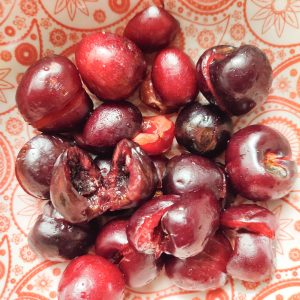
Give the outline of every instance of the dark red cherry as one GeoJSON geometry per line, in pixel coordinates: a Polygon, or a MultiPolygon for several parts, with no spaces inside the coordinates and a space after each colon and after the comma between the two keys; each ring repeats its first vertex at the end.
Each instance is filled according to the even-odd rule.
{"type": "Polygon", "coordinates": [[[43,214],[38,217],[34,225],[31,229],[28,236],[28,242],[31,249],[37,254],[47,260],[56,261],[63,261],[66,259],[72,259],[78,256],[86,254],[96,239],[97,229],[95,223],[90,223],[72,224],[66,221],[53,207],[49,202],[43,209],[43,214]]]}
{"type": "Polygon", "coordinates": [[[89,221],[99,215],[103,210],[98,197],[99,190],[102,186],[100,171],[93,162],[90,156],[84,151],[77,147],[69,147],[66,151],[61,154],[58,158],[53,169],[50,190],[51,200],[56,210],[61,214],[62,214],[66,221],[73,223],[77,223],[89,221]]]}
{"type": "Polygon", "coordinates": [[[124,295],[125,282],[122,274],[115,265],[100,256],[92,255],[83,255],[71,261],[63,273],[58,286],[58,300],[81,300],[85,299],[92,300],[106,300],[110,299],[117,300],[122,300],[124,295]]]}
{"type": "Polygon", "coordinates": [[[227,265],[227,272],[235,279],[243,280],[251,282],[256,282],[266,280],[270,278],[274,272],[275,249],[273,244],[273,240],[265,236],[255,234],[251,233],[238,233],[235,242],[234,251],[227,265]]]}
{"type": "Polygon", "coordinates": [[[56,136],[42,134],[36,136],[27,142],[21,149],[18,154],[15,165],[15,173],[18,181],[21,186],[28,194],[41,199],[50,199],[50,184],[53,167],[57,158],[69,145],[69,143],[56,136]]]}
{"type": "Polygon", "coordinates": [[[297,176],[297,164],[292,158],[292,154],[290,145],[287,139],[282,134],[268,126],[262,125],[251,125],[240,130],[233,135],[226,150],[226,170],[234,188],[239,194],[248,199],[256,201],[264,201],[282,198],[289,193],[293,186],[297,176]]]}
{"type": "Polygon", "coordinates": [[[120,270],[125,276],[126,284],[131,287],[135,288],[143,286],[149,283],[156,278],[159,273],[162,266],[161,262],[157,260],[154,255],[149,255],[137,252],[128,242],[126,231],[128,220],[113,220],[104,226],[100,231],[97,237],[95,248],[96,254],[105,258],[118,265],[120,270]]]}
{"type": "Polygon", "coordinates": [[[155,92],[159,95],[164,106],[170,109],[176,110],[183,105],[194,100],[198,93],[196,74],[195,66],[191,60],[185,53],[178,49],[174,48],[168,48],[159,52],[154,61],[152,68],[151,78],[155,92]]]}
{"type": "Polygon", "coordinates": [[[79,145],[84,147],[93,152],[104,153],[112,152],[117,143],[124,138],[133,138],[135,134],[139,131],[143,121],[141,112],[136,106],[128,102],[124,101],[125,102],[117,102],[105,103],[99,106],[90,116],[85,124],[82,132],[79,136],[79,145]]]}
{"type": "Polygon", "coordinates": [[[264,235],[270,238],[275,238],[275,234],[278,227],[278,223],[275,215],[269,210],[263,207],[253,204],[240,204],[242,205],[234,206],[230,207],[221,213],[220,222],[222,226],[227,227],[234,229],[244,229],[250,232],[259,234],[264,235]]]}
{"type": "Polygon", "coordinates": [[[97,166],[99,169],[102,176],[102,177],[106,177],[107,175],[110,171],[112,163],[111,159],[107,158],[102,158],[102,156],[97,156],[96,158],[95,156],[94,162],[97,166]]]}
{"type": "Polygon", "coordinates": [[[107,32],[98,32],[87,36],[81,40],[77,47],[75,54],[76,63],[83,80],[91,91],[102,100],[123,100],[130,96],[141,82],[145,74],[146,68],[146,64],[141,51],[133,42],[126,38],[107,32]]]}
{"type": "Polygon", "coordinates": [[[222,233],[218,233],[210,239],[202,252],[195,256],[184,259],[180,259],[175,257],[169,257],[165,265],[166,274],[173,283],[184,290],[203,291],[216,289],[223,286],[227,282],[226,266],[230,258],[232,251],[231,245],[222,233]]]}
{"type": "Polygon", "coordinates": [[[166,157],[162,155],[158,156],[155,156],[151,157],[152,160],[156,169],[158,177],[158,184],[157,188],[160,189],[162,188],[162,181],[166,173],[166,170],[169,159],[166,157]]]}
{"type": "Polygon", "coordinates": [[[208,159],[200,156],[189,154],[183,154],[174,157],[168,161],[166,174],[163,180],[163,188],[164,194],[184,194],[188,192],[195,191],[203,188],[213,191],[218,199],[225,199],[227,191],[226,177],[221,167],[208,159]]]}
{"type": "Polygon", "coordinates": [[[223,112],[214,105],[202,105],[197,102],[187,104],[179,113],[175,125],[175,134],[177,142],[181,145],[187,148],[190,152],[201,155],[211,157],[217,156],[224,151],[230,138],[232,131],[232,123],[230,118],[223,112]]]}
{"type": "Polygon", "coordinates": [[[58,133],[72,131],[78,128],[85,120],[88,116],[93,106],[92,102],[83,88],[78,71],[73,63],[67,58],[63,56],[56,56],[46,57],[38,61],[29,68],[25,73],[18,87],[16,95],[16,101],[18,109],[25,120],[34,127],[41,131],[54,133],[58,133]]]}
{"type": "Polygon", "coordinates": [[[150,6],[134,16],[128,23],[124,31],[124,36],[125,36],[134,42],[144,51],[155,51],[163,48],[167,46],[174,38],[179,29],[179,24],[177,20],[170,14],[165,10],[161,8],[154,6],[150,6]]]}
{"type": "Polygon", "coordinates": [[[243,45],[238,48],[227,46],[217,46],[209,49],[201,55],[197,64],[198,81],[200,89],[210,102],[216,104],[223,110],[233,115],[243,115],[262,103],[267,98],[272,81],[272,69],[269,61],[263,51],[256,47],[251,45],[243,45]]]}

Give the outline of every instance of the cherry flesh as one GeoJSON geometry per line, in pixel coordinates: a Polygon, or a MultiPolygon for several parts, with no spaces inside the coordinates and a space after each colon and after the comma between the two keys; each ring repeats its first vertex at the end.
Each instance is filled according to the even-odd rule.
{"type": "Polygon", "coordinates": [[[209,157],[215,157],[222,153],[225,149],[232,132],[232,123],[230,118],[223,112],[214,105],[208,105],[204,106],[197,102],[193,102],[186,105],[179,113],[175,125],[175,133],[177,142],[181,145],[187,148],[190,152],[209,157]]]}
{"type": "Polygon", "coordinates": [[[236,279],[243,280],[251,282],[256,282],[266,280],[270,278],[274,272],[274,261],[275,257],[273,244],[273,240],[265,236],[255,234],[251,233],[238,233],[235,240],[235,244],[234,251],[227,265],[227,271],[232,277],[236,279]]]}
{"type": "Polygon", "coordinates": [[[134,16],[128,23],[124,31],[124,36],[136,43],[142,51],[156,51],[161,49],[167,46],[174,38],[179,29],[179,24],[177,20],[165,10],[161,8],[154,6],[150,6],[134,16]]]}
{"type": "Polygon", "coordinates": [[[244,229],[250,232],[259,234],[264,235],[270,238],[275,238],[275,234],[278,227],[278,223],[276,217],[272,212],[265,208],[254,204],[240,204],[242,205],[234,206],[230,207],[221,213],[220,222],[222,226],[234,229],[244,229]]]}
{"type": "Polygon", "coordinates": [[[15,173],[19,183],[24,190],[29,194],[40,199],[50,199],[50,183],[53,169],[55,162],[58,157],[69,145],[69,143],[56,136],[42,134],[36,136],[26,143],[21,149],[18,154],[15,165],[15,173]]]}
{"type": "Polygon", "coordinates": [[[102,156],[98,156],[94,158],[94,162],[99,169],[101,174],[103,178],[107,176],[110,171],[112,164],[112,163],[111,159],[107,158],[102,158],[102,156]]]}
{"type": "Polygon", "coordinates": [[[233,115],[243,115],[262,103],[267,98],[272,81],[272,69],[266,55],[261,50],[254,46],[250,45],[243,45],[238,48],[230,46],[216,46],[205,51],[199,59],[197,66],[198,79],[199,87],[208,100],[217,105],[223,110],[233,115]]]}
{"type": "Polygon", "coordinates": [[[86,254],[91,245],[95,242],[97,230],[95,223],[90,223],[72,224],[64,220],[64,219],[53,207],[49,202],[43,209],[43,214],[38,217],[28,236],[28,242],[31,249],[37,254],[47,260],[58,261],[63,261],[67,259],[72,259],[78,256],[86,254]]]}
{"type": "Polygon", "coordinates": [[[130,96],[141,82],[144,76],[146,69],[146,64],[141,51],[133,42],[126,38],[107,32],[97,32],[83,38],[77,47],[75,54],[76,63],[83,80],[92,93],[93,93],[102,100],[123,100],[130,96]]]}
{"type": "Polygon", "coordinates": [[[58,300],[80,300],[84,299],[95,300],[106,300],[111,299],[118,300],[122,300],[124,295],[125,284],[123,276],[116,266],[102,257],[94,255],[83,255],[71,261],[63,273],[58,286],[58,300]]]}
{"type": "Polygon", "coordinates": [[[168,161],[166,174],[163,180],[163,190],[164,194],[184,194],[188,192],[195,191],[203,188],[205,189],[212,190],[215,194],[217,199],[223,199],[226,197],[227,189],[226,177],[224,172],[221,167],[208,159],[200,156],[189,154],[183,154],[174,157],[168,161]]]}
{"type": "Polygon", "coordinates": [[[46,57],[38,61],[29,68],[25,73],[17,89],[16,98],[17,107],[26,122],[41,131],[54,133],[58,133],[72,131],[78,128],[85,121],[93,107],[92,102],[83,88],[78,71],[73,63],[68,58],[61,56],[55,55],[50,57],[46,57]]]}
{"type": "Polygon", "coordinates": [[[159,155],[166,152],[171,148],[174,137],[175,132],[175,128],[174,124],[171,120],[164,116],[160,115],[161,116],[144,117],[144,118],[141,130],[142,132],[136,135],[133,140],[140,145],[141,148],[149,155],[159,155]]]}
{"type": "Polygon", "coordinates": [[[162,182],[164,177],[166,173],[167,166],[169,159],[166,157],[162,155],[158,156],[155,156],[151,157],[152,160],[156,169],[158,178],[158,182],[157,189],[162,189],[162,182]]]}
{"type": "Polygon", "coordinates": [[[292,155],[290,146],[288,140],[281,134],[270,127],[263,125],[250,125],[240,130],[233,135],[226,150],[226,170],[235,189],[239,194],[248,199],[256,201],[263,201],[277,199],[281,198],[288,194],[292,188],[297,176],[297,166],[296,162],[292,160],[292,155]]]}
{"type": "Polygon", "coordinates": [[[226,267],[231,255],[232,251],[230,243],[222,233],[216,233],[207,243],[203,251],[195,256],[184,259],[180,259],[175,257],[170,257],[165,264],[166,273],[169,278],[174,284],[183,289],[187,290],[200,291],[217,289],[225,284],[227,280],[226,267]]]}
{"type": "Polygon", "coordinates": [[[100,231],[97,237],[95,248],[95,253],[111,261],[112,263],[117,264],[122,273],[125,275],[126,284],[130,287],[137,288],[145,285],[149,283],[157,277],[160,271],[162,264],[156,259],[154,255],[149,255],[137,252],[128,242],[126,231],[128,220],[113,220],[105,225],[100,231]]]}
{"type": "Polygon", "coordinates": [[[105,103],[99,106],[91,115],[88,119],[79,138],[80,140],[79,144],[95,153],[107,153],[112,152],[115,146],[121,139],[126,138],[130,139],[139,131],[142,124],[142,115],[139,109],[134,105],[125,101],[123,102],[115,102],[105,103]]]}

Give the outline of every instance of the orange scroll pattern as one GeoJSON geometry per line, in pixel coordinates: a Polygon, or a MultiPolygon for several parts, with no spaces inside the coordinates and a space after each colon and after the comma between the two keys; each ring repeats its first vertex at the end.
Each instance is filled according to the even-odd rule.
{"type": "MultiPolygon", "coordinates": [[[[290,141],[295,159],[300,165],[300,0],[128,0],[0,0],[0,299],[6,300],[25,299],[57,299],[57,286],[61,273],[67,264],[42,261],[31,251],[27,243],[26,236],[36,217],[41,211],[43,203],[26,194],[20,187],[14,177],[14,161],[18,151],[27,140],[34,136],[37,132],[23,121],[16,108],[15,99],[16,87],[27,67],[40,58],[54,53],[65,55],[74,60],[75,44],[85,35],[95,31],[104,30],[121,34],[127,22],[135,13],[152,4],[163,5],[181,22],[181,30],[172,45],[183,49],[196,62],[199,56],[206,48],[219,44],[231,44],[237,46],[243,43],[250,43],[263,49],[271,61],[274,71],[274,80],[270,96],[264,105],[244,117],[234,120],[236,129],[254,123],[266,124],[275,128],[284,134],[290,141]]],[[[300,299],[300,177],[292,192],[283,199],[266,204],[277,216],[280,224],[277,239],[277,269],[272,280],[266,282],[254,283],[229,280],[223,288],[205,293],[183,291],[172,285],[163,274],[148,286],[138,290],[126,289],[125,300],[221,300],[300,299]]],[[[152,113],[134,97],[132,101],[140,107],[144,114],[152,113]]],[[[178,150],[175,144],[170,153],[175,154],[178,150]]]]}

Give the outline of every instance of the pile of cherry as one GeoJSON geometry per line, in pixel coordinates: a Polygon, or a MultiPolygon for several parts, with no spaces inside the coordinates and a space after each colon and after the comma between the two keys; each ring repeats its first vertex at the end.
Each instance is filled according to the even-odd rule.
{"type": "Polygon", "coordinates": [[[241,116],[261,104],[267,97],[272,81],[272,69],[264,53],[254,46],[244,45],[238,48],[230,46],[216,46],[204,52],[195,67],[189,57],[179,49],[167,47],[179,30],[179,24],[165,9],[152,6],[139,13],[129,21],[123,36],[100,32],[87,36],[79,43],[75,55],[77,67],[65,57],[57,56],[43,58],[30,67],[24,75],[18,87],[16,99],[19,110],[26,121],[43,133],[29,140],[19,152],[16,163],[16,176],[25,191],[39,199],[50,199],[29,234],[29,247],[46,259],[58,261],[73,258],[62,276],[58,292],[59,299],[121,299],[125,285],[132,287],[141,287],[155,279],[163,267],[172,282],[183,289],[192,290],[215,289],[225,284],[228,276],[247,281],[260,281],[270,278],[274,269],[274,241],[277,222],[272,212],[256,204],[235,205],[233,200],[237,194],[254,201],[267,201],[283,197],[291,190],[297,174],[296,162],[292,161],[290,144],[280,133],[264,125],[247,126],[232,135],[232,116],[241,116]],[[139,87],[141,102],[161,114],[151,117],[143,117],[138,107],[125,100],[139,87]],[[171,148],[175,136],[184,153],[169,159],[162,155],[171,148]],[[81,78],[89,91],[105,102],[96,108],[82,85],[81,78]],[[196,101],[199,89],[208,101],[209,105],[203,105],[196,101]],[[158,51],[148,67],[143,54],[158,51]],[[225,151],[225,165],[212,160],[225,151]],[[168,114],[178,112],[175,125],[170,119],[168,114]],[[94,243],[96,254],[86,254],[94,243]]]}

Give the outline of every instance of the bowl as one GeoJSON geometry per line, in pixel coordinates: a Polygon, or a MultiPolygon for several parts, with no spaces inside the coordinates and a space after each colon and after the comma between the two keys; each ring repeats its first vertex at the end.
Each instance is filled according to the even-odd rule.
{"type": "MultiPolygon", "coordinates": [[[[58,282],[67,263],[59,263],[40,260],[30,249],[27,242],[27,233],[45,203],[26,194],[17,182],[14,173],[14,161],[19,150],[25,142],[35,135],[37,131],[24,122],[16,108],[15,97],[16,87],[26,69],[39,58],[55,53],[64,55],[74,60],[75,44],[84,36],[92,32],[103,30],[122,34],[125,25],[134,14],[151,4],[162,5],[162,1],[156,0],[52,0],[2,0],[0,4],[0,299],[56,299],[58,282]]],[[[243,117],[234,119],[235,130],[250,124],[259,123],[273,127],[285,135],[291,144],[294,159],[300,164],[300,1],[254,0],[239,1],[235,0],[164,0],[164,6],[181,22],[181,30],[172,44],[185,51],[196,62],[202,52],[209,47],[219,44],[229,44],[237,46],[244,43],[256,45],[264,51],[272,64],[274,80],[269,97],[263,105],[243,117]]],[[[182,300],[277,299],[300,299],[300,183],[298,178],[295,186],[289,195],[280,200],[263,204],[271,210],[278,217],[280,225],[277,236],[277,268],[272,280],[255,283],[235,280],[231,280],[222,288],[204,293],[184,291],[171,284],[163,274],[149,285],[138,290],[126,289],[125,299],[146,300],[163,299],[182,300]]],[[[145,107],[141,107],[144,114],[151,114],[145,107]]],[[[179,150],[174,146],[172,154],[179,150]]],[[[139,103],[135,96],[132,101],[139,103]]]]}

